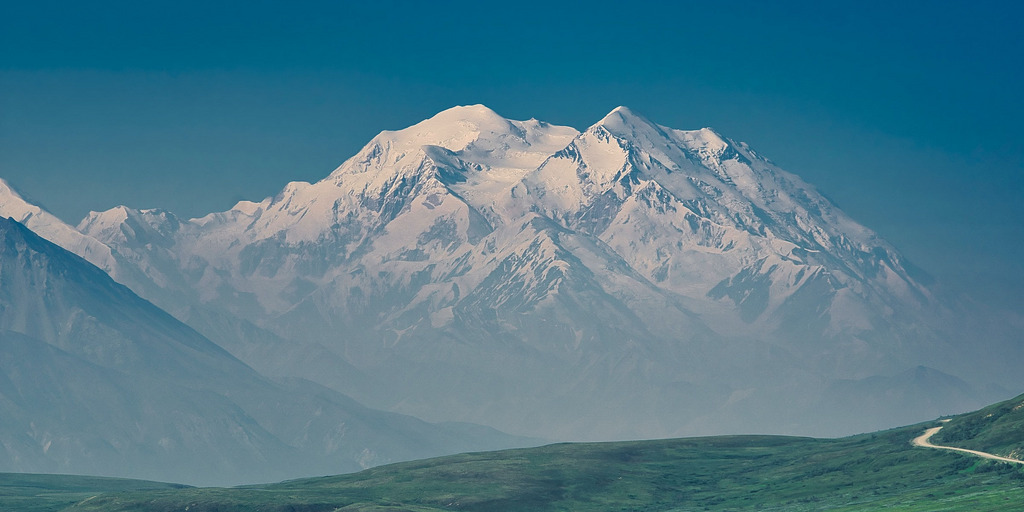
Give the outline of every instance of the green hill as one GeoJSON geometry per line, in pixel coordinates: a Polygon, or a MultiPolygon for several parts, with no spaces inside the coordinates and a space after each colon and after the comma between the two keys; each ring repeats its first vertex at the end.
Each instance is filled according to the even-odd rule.
{"type": "MultiPolygon", "coordinates": [[[[1007,510],[1024,503],[1024,466],[984,460],[971,455],[911,446],[910,441],[938,421],[836,440],[772,436],[734,436],[609,443],[559,444],[539,448],[468,454],[390,465],[353,474],[237,488],[158,488],[97,486],[91,495],[79,484],[73,489],[58,476],[46,481],[33,508],[8,508],[8,481],[19,475],[0,476],[0,508],[5,510],[144,511],[393,511],[559,511],[824,510],[863,511],[884,509],[912,511],[1007,510]],[[64,494],[75,496],[71,507],[64,494]]],[[[1011,428],[1023,397],[955,418],[944,427],[959,436],[971,425],[973,437],[958,441],[965,445],[976,441],[981,448],[1018,446],[1024,439],[1024,430],[1011,428]]]]}
{"type": "Polygon", "coordinates": [[[182,489],[186,486],[138,480],[82,476],[15,473],[0,473],[0,511],[41,512],[59,511],[93,497],[100,493],[117,493],[182,489]]]}
{"type": "Polygon", "coordinates": [[[932,441],[937,444],[953,446],[983,451],[1011,458],[1024,459],[1024,394],[1013,399],[986,407],[978,411],[958,416],[945,425],[943,429],[933,437],[932,441]]]}

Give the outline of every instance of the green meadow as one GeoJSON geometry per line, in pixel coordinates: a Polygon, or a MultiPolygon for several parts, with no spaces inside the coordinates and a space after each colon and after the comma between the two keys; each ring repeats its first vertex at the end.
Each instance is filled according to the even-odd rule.
{"type": "MultiPolygon", "coordinates": [[[[930,427],[939,425],[938,421],[835,440],[777,436],[729,436],[609,443],[557,444],[538,448],[465,454],[383,466],[352,474],[233,488],[185,488],[162,484],[124,480],[42,475],[0,475],[0,509],[38,511],[295,511],[614,511],[833,510],[962,511],[1009,510],[1024,506],[1024,465],[991,461],[965,454],[912,446],[910,441],[930,427]]],[[[954,417],[932,441],[997,452],[1016,449],[1024,438],[1024,395],[979,412],[954,417]],[[939,437],[948,431],[953,439],[939,437]]]]}

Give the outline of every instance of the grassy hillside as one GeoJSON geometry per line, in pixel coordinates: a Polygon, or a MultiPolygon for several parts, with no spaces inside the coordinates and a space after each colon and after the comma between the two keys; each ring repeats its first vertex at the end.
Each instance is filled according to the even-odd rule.
{"type": "Polygon", "coordinates": [[[1013,399],[989,406],[981,410],[955,417],[937,434],[933,438],[933,443],[990,452],[998,455],[1020,459],[1024,459],[1024,394],[1013,399]]]}
{"type": "MultiPolygon", "coordinates": [[[[128,485],[121,489],[99,486],[90,491],[88,485],[55,477],[39,482],[37,501],[20,501],[35,508],[11,507],[3,500],[31,495],[22,488],[21,494],[6,493],[7,480],[0,479],[0,510],[147,511],[387,511],[559,511],[822,510],[863,511],[885,509],[910,511],[1007,510],[1024,503],[1024,466],[995,462],[948,451],[912,447],[910,441],[936,422],[871,434],[833,440],[771,436],[736,436],[614,443],[562,444],[538,448],[460,455],[380,467],[354,474],[239,488],[150,488],[128,485]]],[[[1012,401],[992,407],[1010,407],[1003,420],[986,421],[974,431],[978,439],[990,438],[1006,444],[1015,434],[1019,444],[1024,431],[1004,427],[1019,410],[1012,401]]],[[[993,419],[986,410],[956,418],[946,428],[974,424],[972,418],[993,419]]]]}
{"type": "Polygon", "coordinates": [[[125,479],[62,475],[0,473],[0,510],[7,511],[34,512],[47,512],[61,510],[101,493],[117,493],[145,491],[182,489],[182,485],[125,479]]]}

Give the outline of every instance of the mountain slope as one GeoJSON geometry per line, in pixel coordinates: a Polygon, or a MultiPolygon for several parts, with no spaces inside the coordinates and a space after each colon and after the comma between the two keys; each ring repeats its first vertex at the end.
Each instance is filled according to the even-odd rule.
{"type": "Polygon", "coordinates": [[[25,225],[44,238],[78,255],[111,274],[116,275],[118,266],[116,262],[116,256],[108,246],[66,224],[62,221],[42,208],[27,201],[4,180],[0,178],[0,216],[12,219],[25,225]]]}
{"type": "Polygon", "coordinates": [[[970,414],[958,416],[950,420],[934,438],[936,443],[963,448],[978,450],[1016,459],[1024,459],[1024,441],[1019,433],[1024,432],[1024,394],[1013,399],[992,405],[970,414]]]}
{"type": "MultiPolygon", "coordinates": [[[[716,321],[715,328],[727,336],[774,332],[776,337],[817,343],[816,358],[827,357],[837,373],[847,376],[863,375],[865,363],[877,371],[879,361],[863,361],[864,356],[842,346],[851,341],[871,344],[880,331],[891,331],[892,317],[883,316],[893,307],[914,311],[934,304],[927,290],[908,275],[897,252],[868,229],[854,222],[795,176],[779,169],[744,146],[725,140],[711,130],[681,131],[660,127],[620,106],[529,175],[512,195],[572,229],[597,237],[608,245],[633,268],[660,287],[689,297],[706,299],[698,306],[703,314],[732,316],[735,321],[716,321]],[[839,343],[820,343],[821,337],[830,337],[839,343]]],[[[895,353],[889,348],[885,354],[906,357],[909,347],[895,353]]]]}
{"type": "Polygon", "coordinates": [[[351,470],[392,461],[514,443],[495,432],[456,425],[436,426],[409,417],[371,410],[338,393],[307,383],[277,384],[266,379],[204,337],[109,278],[102,270],[41,238],[17,222],[0,217],[0,418],[3,471],[70,472],[140,477],[198,483],[238,483],[351,470]]]}
{"type": "Polygon", "coordinates": [[[194,326],[260,370],[316,381],[376,406],[438,420],[453,419],[483,423],[521,434],[577,439],[613,439],[721,432],[767,431],[831,435],[894,425],[905,403],[885,400],[871,421],[850,410],[823,417],[829,389],[841,381],[887,382],[897,396],[923,400],[924,387],[899,376],[921,365],[968,382],[967,399],[921,411],[927,417],[991,401],[990,384],[1016,385],[1021,353],[962,327],[957,309],[931,291],[893,247],[843,213],[815,189],[741,144],[707,129],[684,131],[660,126],[621,106],[582,132],[537,121],[511,121],[480,105],[451,108],[410,128],[382,133],[317,184],[291,182],[276,196],[196,219],[182,220],[167,212],[121,208],[89,215],[77,228],[107,245],[128,268],[118,274],[126,285],[194,326]],[[359,373],[305,364],[313,354],[359,373]],[[238,333],[262,331],[251,344],[238,333]]]}

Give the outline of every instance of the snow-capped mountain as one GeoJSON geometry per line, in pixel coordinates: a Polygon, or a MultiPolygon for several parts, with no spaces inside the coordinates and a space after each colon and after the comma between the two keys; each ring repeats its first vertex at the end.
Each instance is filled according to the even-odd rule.
{"type": "Polygon", "coordinates": [[[12,219],[24,225],[46,239],[76,254],[104,270],[109,274],[116,276],[118,267],[115,256],[109,247],[89,236],[83,234],[40,207],[27,201],[4,180],[0,177],[0,216],[12,219]]]}
{"type": "Polygon", "coordinates": [[[371,465],[449,453],[512,446],[517,440],[482,427],[428,424],[411,417],[369,409],[341,394],[307,382],[275,383],[263,377],[206,338],[117,283],[96,266],[39,237],[18,222],[0,216],[0,471],[98,474],[203,484],[238,484],[356,470],[371,465]]]}
{"type": "MultiPolygon", "coordinates": [[[[964,377],[988,357],[1006,370],[1020,355],[970,350],[949,326],[950,310],[922,283],[895,249],[839,210],[811,186],[740,144],[707,129],[686,131],[663,128],[621,106],[583,132],[538,121],[511,121],[480,105],[452,108],[407,129],[383,133],[318,183],[290,183],[276,196],[189,221],[166,212],[120,208],[87,216],[77,230],[113,249],[122,282],[187,322],[262,371],[311,379],[374,405],[427,418],[475,421],[523,434],[574,439],[597,439],[743,431],[837,434],[820,430],[819,406],[833,383],[901,375],[921,364],[964,377]]],[[[882,427],[850,411],[843,425],[851,431],[882,427]]],[[[891,414],[906,408],[899,402],[885,402],[891,414]]]]}

